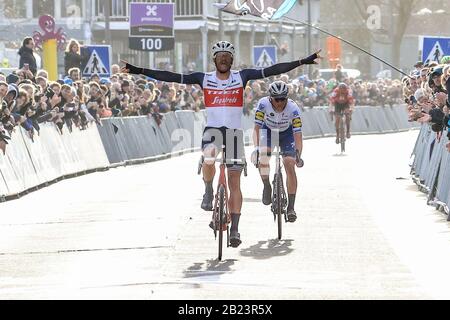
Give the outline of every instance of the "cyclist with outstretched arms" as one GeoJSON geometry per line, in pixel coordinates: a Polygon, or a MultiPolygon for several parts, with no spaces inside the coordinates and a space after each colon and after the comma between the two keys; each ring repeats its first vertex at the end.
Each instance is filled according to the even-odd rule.
{"type": "MultiPolygon", "coordinates": [[[[202,149],[206,160],[203,166],[203,178],[205,185],[205,192],[201,206],[204,211],[213,211],[213,182],[215,174],[215,162],[210,160],[217,157],[222,145],[226,145],[226,159],[239,159],[244,157],[244,146],[241,119],[243,113],[244,95],[244,89],[249,81],[286,73],[302,65],[317,64],[316,60],[320,57],[320,51],[304,59],[290,62],[277,64],[264,69],[246,69],[239,71],[231,70],[235,52],[234,46],[226,41],[220,41],[213,46],[212,53],[216,69],[217,70],[209,73],[197,72],[190,74],[180,74],[166,71],[146,69],[132,65],[125,61],[121,61],[126,64],[121,71],[126,73],[141,74],[160,81],[188,84],[197,84],[202,88],[207,115],[207,122],[202,141],[202,149]],[[237,143],[233,142],[237,139],[237,143]]],[[[230,191],[230,197],[228,205],[231,215],[232,225],[230,231],[230,243],[232,247],[238,247],[241,243],[238,228],[242,205],[242,195],[240,185],[240,181],[243,165],[227,161],[228,173],[228,183],[230,191]]]]}
{"type": "Polygon", "coordinates": [[[346,125],[346,135],[347,139],[351,139],[350,127],[352,118],[351,118],[353,110],[355,105],[355,101],[349,88],[347,84],[341,82],[336,89],[332,93],[330,97],[330,111],[335,117],[336,134],[337,134],[336,140],[336,144],[340,143],[339,133],[341,116],[341,112],[343,111],[345,115],[346,125]]]}
{"type": "Polygon", "coordinates": [[[269,178],[270,170],[270,158],[274,143],[279,145],[282,153],[284,165],[287,177],[288,204],[287,213],[288,221],[292,223],[296,221],[297,215],[294,208],[297,189],[297,178],[294,166],[303,167],[303,162],[301,156],[303,149],[302,121],[300,108],[293,100],[288,99],[289,91],[288,86],[282,81],[275,81],[269,88],[270,96],[262,98],[258,103],[255,115],[255,123],[253,135],[253,141],[255,146],[255,150],[252,154],[252,162],[259,167],[260,174],[264,185],[262,200],[264,205],[270,205],[272,202],[272,190],[269,178]],[[278,139],[273,136],[277,135],[278,139]]]}

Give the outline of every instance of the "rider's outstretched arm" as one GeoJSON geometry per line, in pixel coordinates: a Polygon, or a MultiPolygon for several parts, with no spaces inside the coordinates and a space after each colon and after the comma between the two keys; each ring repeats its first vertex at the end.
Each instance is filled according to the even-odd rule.
{"type": "Polygon", "coordinates": [[[198,72],[190,74],[183,74],[175,73],[167,71],[150,69],[143,68],[132,65],[127,63],[125,68],[128,69],[130,74],[144,75],[157,80],[167,82],[171,82],[183,84],[197,84],[201,86],[203,85],[204,73],[198,72]]]}
{"type": "Polygon", "coordinates": [[[279,63],[264,69],[248,69],[242,70],[242,74],[245,75],[244,83],[245,81],[261,79],[289,72],[298,67],[304,65],[317,64],[316,60],[320,58],[319,51],[313,54],[306,58],[285,63],[279,63]]]}

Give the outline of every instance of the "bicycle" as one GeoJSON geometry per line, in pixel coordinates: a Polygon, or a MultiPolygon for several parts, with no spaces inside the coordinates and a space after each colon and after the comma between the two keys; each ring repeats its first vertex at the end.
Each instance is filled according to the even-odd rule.
{"type": "MultiPolygon", "coordinates": [[[[226,241],[227,247],[230,247],[230,230],[229,226],[231,222],[231,215],[228,209],[228,191],[226,175],[226,160],[225,147],[223,144],[222,149],[222,155],[220,159],[212,158],[206,158],[202,155],[199,162],[198,169],[198,175],[200,175],[202,170],[203,164],[205,160],[212,161],[220,163],[220,170],[217,191],[214,197],[214,202],[212,219],[210,226],[213,230],[216,241],[218,236],[218,260],[222,261],[223,243],[223,232],[226,231],[227,235],[226,241]]],[[[245,158],[243,159],[227,159],[229,161],[244,165],[244,176],[247,177],[247,164],[245,158]]]]}
{"type": "MultiPolygon", "coordinates": [[[[282,227],[283,215],[285,223],[288,223],[287,211],[288,202],[284,184],[282,170],[281,158],[283,154],[280,146],[276,146],[271,154],[276,156],[275,161],[276,163],[274,179],[272,183],[272,201],[271,210],[274,216],[274,222],[277,222],[278,232],[278,239],[281,240],[282,238],[282,227]]],[[[259,168],[259,156],[255,167],[259,168]]]]}

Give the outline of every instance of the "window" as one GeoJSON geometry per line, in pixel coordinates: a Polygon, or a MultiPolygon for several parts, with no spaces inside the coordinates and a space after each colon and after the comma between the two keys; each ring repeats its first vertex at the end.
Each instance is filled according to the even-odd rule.
{"type": "Polygon", "coordinates": [[[116,16],[120,17],[127,16],[127,5],[128,5],[126,0],[113,0],[111,6],[112,16],[116,16]]]}
{"type": "Polygon", "coordinates": [[[61,9],[61,17],[65,17],[69,18],[70,17],[74,18],[81,17],[82,15],[82,0],[62,0],[61,9]]]}
{"type": "Polygon", "coordinates": [[[202,0],[181,0],[179,1],[175,1],[176,5],[176,15],[179,16],[191,16],[202,15],[203,11],[202,0]]]}
{"type": "MultiPolygon", "coordinates": [[[[11,19],[18,18],[26,18],[26,0],[3,0],[4,2],[4,16],[11,19]]],[[[2,9],[0,4],[0,10],[2,9]]]]}
{"type": "Polygon", "coordinates": [[[34,0],[33,3],[33,17],[38,18],[43,15],[49,15],[54,16],[54,8],[55,4],[54,1],[56,0],[34,0]]]}

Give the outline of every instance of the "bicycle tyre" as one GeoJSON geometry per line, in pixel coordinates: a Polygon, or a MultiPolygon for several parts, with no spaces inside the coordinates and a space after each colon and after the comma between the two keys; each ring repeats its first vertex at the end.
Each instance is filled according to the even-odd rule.
{"type": "Polygon", "coordinates": [[[219,228],[218,233],[219,231],[218,252],[218,260],[220,261],[222,260],[223,242],[223,228],[225,213],[225,189],[223,185],[222,184],[219,188],[219,213],[218,211],[219,217],[219,228]]]}
{"type": "Polygon", "coordinates": [[[340,136],[341,148],[341,152],[344,153],[345,151],[346,138],[345,131],[345,125],[344,116],[343,114],[341,118],[341,122],[340,127],[341,125],[340,132],[340,136]]]}
{"type": "Polygon", "coordinates": [[[282,193],[282,184],[281,177],[280,173],[276,173],[276,191],[277,195],[276,197],[277,201],[276,212],[278,232],[278,239],[281,240],[282,238],[282,229],[283,207],[281,195],[282,193]]]}

